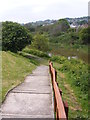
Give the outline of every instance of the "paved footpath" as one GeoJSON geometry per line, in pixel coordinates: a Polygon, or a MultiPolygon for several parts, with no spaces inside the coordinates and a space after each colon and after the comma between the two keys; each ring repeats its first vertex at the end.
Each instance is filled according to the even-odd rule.
{"type": "Polygon", "coordinates": [[[54,114],[53,101],[53,97],[51,84],[50,79],[48,66],[40,65],[42,66],[37,67],[37,69],[32,72],[33,73],[28,76],[27,76],[24,82],[12,90],[8,95],[6,99],[2,105],[1,109],[2,111],[2,117],[5,118],[54,118],[54,114]]]}

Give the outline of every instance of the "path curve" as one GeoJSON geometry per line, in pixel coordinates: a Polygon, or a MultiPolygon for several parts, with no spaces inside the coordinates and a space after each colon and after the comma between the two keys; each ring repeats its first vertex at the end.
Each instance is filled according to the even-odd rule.
{"type": "Polygon", "coordinates": [[[2,118],[54,118],[54,113],[53,100],[52,87],[51,85],[49,73],[48,66],[40,65],[42,66],[37,67],[37,69],[32,72],[33,73],[28,76],[27,76],[24,82],[12,90],[8,95],[6,99],[2,105],[1,107],[2,113],[2,118]]]}

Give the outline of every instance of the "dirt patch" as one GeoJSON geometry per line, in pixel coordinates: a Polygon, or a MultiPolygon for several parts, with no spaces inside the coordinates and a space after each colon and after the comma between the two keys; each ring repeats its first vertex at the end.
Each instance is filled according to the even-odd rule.
{"type": "MultiPolygon", "coordinates": [[[[69,84],[67,84],[64,80],[63,85],[66,90],[66,97],[65,98],[68,102],[69,100],[70,105],[69,106],[70,109],[74,111],[78,111],[76,110],[82,111],[81,105],[79,104],[75,95],[73,89],[71,89],[69,84]]],[[[64,74],[60,72],[60,77],[64,79],[65,79],[65,75],[64,74]]]]}
{"type": "Polygon", "coordinates": [[[75,110],[76,111],[77,110],[82,111],[81,105],[79,104],[73,90],[70,88],[69,84],[66,84],[64,81],[64,86],[67,91],[69,101],[70,100],[72,104],[72,106],[70,106],[71,110],[75,110]]]}
{"type": "Polygon", "coordinates": [[[65,75],[64,74],[60,72],[60,77],[64,79],[65,77],[65,75]]]}

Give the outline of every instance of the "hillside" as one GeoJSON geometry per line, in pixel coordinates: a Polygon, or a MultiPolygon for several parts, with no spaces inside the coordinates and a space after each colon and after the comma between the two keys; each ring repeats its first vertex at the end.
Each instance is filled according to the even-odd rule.
{"type": "Polygon", "coordinates": [[[2,80],[3,78],[2,83],[2,99],[3,101],[6,94],[8,91],[9,90],[22,82],[26,76],[32,72],[32,70],[36,68],[36,64],[38,64],[37,62],[33,60],[33,62],[30,58],[30,60],[17,54],[10,52],[4,52],[3,50],[2,55],[2,76],[3,76],[2,80]]]}
{"type": "MultiPolygon", "coordinates": [[[[45,26],[54,24],[59,20],[54,20],[46,19],[48,20],[41,21],[31,22],[24,24],[21,25],[27,26],[31,26],[35,27],[40,26],[45,26]]],[[[63,18],[66,19],[69,23],[70,24],[75,24],[73,25],[77,26],[84,24],[87,24],[88,22],[88,17],[81,17],[77,18],[63,18]]]]}
{"type": "Polygon", "coordinates": [[[88,31],[89,33],[88,21],[88,17],[80,17],[78,18],[68,18],[56,20],[49,20],[41,21],[31,22],[23,25],[32,33],[33,37],[34,36],[38,33],[45,36],[45,38],[48,38],[49,42],[49,49],[52,54],[63,55],[67,57],[70,56],[76,56],[81,59],[85,61],[86,62],[88,62],[88,42],[89,44],[88,37],[89,37],[87,32],[84,31],[88,31]]]}
{"type": "MultiPolygon", "coordinates": [[[[67,100],[68,104],[70,107],[69,114],[69,118],[88,118],[88,80],[89,76],[88,69],[88,64],[79,59],[80,54],[84,56],[83,57],[87,59],[84,54],[88,54],[87,45],[88,45],[87,36],[87,30],[90,30],[90,29],[82,29],[82,28],[78,31],[75,29],[70,28],[70,25],[66,19],[61,19],[52,24],[43,26],[41,25],[33,27],[31,26],[24,26],[29,29],[28,30],[27,34],[30,32],[32,38],[30,44],[24,46],[27,46],[21,51],[17,50],[17,45],[21,45],[21,44],[17,42],[17,44],[12,44],[16,46],[17,53],[3,51],[2,54],[2,62],[3,60],[2,67],[2,72],[3,80],[2,87],[3,85],[2,93],[3,99],[4,101],[4,97],[8,90],[9,90],[22,82],[27,75],[31,73],[34,68],[41,63],[44,65],[44,64],[48,64],[48,61],[51,60],[54,64],[55,69],[58,71],[58,84],[60,88],[62,88],[64,94],[63,97],[67,100]],[[68,55],[67,53],[71,52],[68,55]],[[84,37],[83,35],[85,35],[85,39],[84,37]],[[66,53],[66,57],[64,57],[66,53]]],[[[5,29],[3,32],[11,37],[8,39],[8,43],[10,43],[9,40],[14,41],[14,43],[16,43],[17,37],[23,45],[23,41],[21,42],[23,31],[19,32],[21,28],[16,31],[16,30],[10,32],[5,29]],[[22,36],[19,38],[18,34],[22,36]],[[16,39],[13,38],[15,37],[16,39]]],[[[4,39],[3,40],[6,44],[5,48],[6,46],[10,51],[12,46],[8,47],[6,34],[4,39]]],[[[27,37],[23,37],[24,43],[27,37]]],[[[27,31],[27,28],[23,30],[27,31]]],[[[10,28],[12,28],[11,25],[10,28]]]]}

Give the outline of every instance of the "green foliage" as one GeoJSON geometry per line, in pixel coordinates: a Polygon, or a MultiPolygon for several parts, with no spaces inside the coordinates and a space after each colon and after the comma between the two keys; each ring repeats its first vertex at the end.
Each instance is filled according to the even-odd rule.
{"type": "MultiPolygon", "coordinates": [[[[73,91],[74,92],[77,99],[77,103],[81,104],[82,110],[75,110],[70,108],[70,110],[71,110],[73,111],[69,111],[70,118],[74,117],[74,116],[78,118],[88,118],[88,90],[89,86],[88,81],[90,76],[88,70],[88,65],[84,63],[84,62],[80,60],[72,59],[68,60],[67,58],[60,56],[53,56],[51,59],[52,61],[57,62],[57,63],[58,64],[53,66],[58,70],[59,75],[61,73],[63,73],[64,77],[59,80],[57,79],[61,89],[63,90],[64,96],[66,100],[66,97],[70,97],[70,98],[67,98],[67,99],[69,106],[74,107],[72,106],[77,105],[72,102],[75,101],[69,96],[68,92],[73,93],[70,90],[71,87],[73,91]],[[71,86],[67,89],[66,88],[64,85],[64,84],[69,85],[71,86]],[[63,81],[63,85],[61,84],[63,81]],[[65,96],[65,92],[66,90],[66,94],[65,96]],[[62,89],[63,87],[64,89],[64,90],[62,89]],[[71,101],[68,100],[73,100],[71,101]]],[[[72,95],[74,94],[70,94],[72,95]]]]}
{"type": "Polygon", "coordinates": [[[60,20],[53,25],[52,24],[53,27],[50,32],[50,34],[54,36],[58,36],[61,35],[62,32],[66,32],[70,27],[69,24],[66,19],[60,19],[60,20]]]}
{"type": "Polygon", "coordinates": [[[83,94],[88,94],[88,80],[89,76],[88,69],[88,65],[86,65],[83,61],[79,60],[77,60],[73,59],[69,60],[65,57],[59,56],[53,56],[51,59],[51,61],[57,62],[61,64],[62,64],[62,68],[59,69],[59,70],[68,74],[68,78],[73,82],[71,82],[72,86],[78,87],[79,88],[82,93],[83,91],[83,94]]]}
{"type": "Polygon", "coordinates": [[[61,69],[62,71],[70,73],[68,74],[68,78],[73,81],[72,82],[71,85],[72,83],[72,85],[80,88],[80,92],[81,90],[84,94],[88,94],[88,77],[89,79],[88,67],[86,66],[82,63],[78,63],[78,60],[76,63],[76,61],[72,59],[71,62],[66,62],[61,69]]]}
{"type": "MultiPolygon", "coordinates": [[[[89,41],[88,41],[90,37],[90,33],[89,35],[90,31],[90,28],[86,28],[84,29],[89,29],[85,31],[85,30],[83,31],[81,27],[78,27],[78,29],[74,28],[70,28],[70,22],[69,22],[65,19],[61,19],[59,20],[58,20],[54,22],[52,23],[54,24],[47,23],[49,24],[40,24],[41,22],[42,21],[38,21],[40,22],[38,25],[37,23],[39,22],[33,23],[29,23],[25,25],[32,33],[33,31],[33,34],[36,34],[37,32],[43,34],[41,33],[45,33],[47,34],[49,38],[49,42],[57,43],[61,43],[62,44],[63,42],[63,45],[72,45],[70,46],[79,45],[77,44],[82,45],[82,43],[86,45],[86,43],[87,45],[89,41]],[[80,31],[80,35],[79,33],[80,31]]],[[[78,19],[77,18],[77,22],[75,18],[75,20],[78,25],[82,25],[86,23],[87,25],[87,21],[82,18],[78,19]]],[[[70,21],[72,21],[72,19],[67,19],[70,21]]]]}
{"type": "Polygon", "coordinates": [[[44,52],[34,49],[25,48],[24,50],[23,48],[23,52],[24,52],[35,55],[40,57],[44,57],[49,58],[48,54],[44,52]]]}
{"type": "Polygon", "coordinates": [[[66,57],[62,56],[54,56],[54,55],[49,59],[52,61],[57,62],[61,64],[63,64],[63,62],[64,62],[68,59],[66,57]]]}
{"type": "Polygon", "coordinates": [[[35,32],[35,27],[31,24],[25,24],[24,26],[31,32],[35,32]]]}
{"type": "Polygon", "coordinates": [[[61,34],[61,35],[53,37],[50,38],[50,42],[57,43],[61,43],[62,44],[63,42],[64,46],[66,44],[70,45],[79,44],[80,43],[79,40],[78,32],[77,34],[76,32],[72,30],[73,31],[68,31],[64,33],[63,31],[61,34]]]}
{"type": "Polygon", "coordinates": [[[37,49],[41,51],[48,51],[49,50],[49,46],[48,39],[45,35],[41,34],[36,34],[34,37],[33,41],[32,42],[32,46],[37,49]]]}
{"type": "Polygon", "coordinates": [[[69,30],[70,26],[67,20],[65,19],[60,19],[58,22],[58,24],[61,24],[62,30],[63,31],[67,31],[68,28],[69,30]]]}
{"type": "Polygon", "coordinates": [[[89,41],[90,37],[90,27],[82,29],[79,33],[80,41],[81,39],[82,44],[86,44],[90,43],[89,41]]]}
{"type": "Polygon", "coordinates": [[[21,51],[25,46],[31,43],[32,37],[28,31],[27,29],[20,25],[21,24],[5,21],[7,22],[3,22],[2,27],[3,25],[2,30],[2,49],[6,51],[9,50],[13,52],[21,51]]]}
{"type": "MultiPolygon", "coordinates": [[[[74,80],[74,74],[73,76],[72,72],[69,72],[70,70],[71,65],[67,71],[66,70],[62,70],[62,68],[64,64],[66,62],[63,62],[63,64],[58,64],[60,63],[53,62],[53,65],[54,67],[57,71],[57,80],[59,88],[62,89],[63,93],[63,96],[62,96],[64,100],[68,102],[69,109],[68,118],[69,119],[75,118],[76,119],[82,118],[83,120],[83,118],[88,119],[88,94],[84,93],[81,92],[80,87],[81,86],[77,87],[76,85],[77,84],[78,85],[80,84],[77,81],[77,79],[79,79],[80,76],[78,76],[76,80],[75,78],[74,80]],[[76,83],[75,85],[74,81],[76,81],[76,83]]],[[[87,81],[83,78],[80,78],[84,81],[82,82],[86,82],[87,81]]],[[[75,64],[76,59],[75,61],[73,61],[75,64]]],[[[77,72],[78,75],[78,70],[76,70],[77,72]]],[[[85,63],[84,66],[86,66],[85,63]]],[[[82,61],[81,63],[83,64],[82,61]]],[[[85,74],[84,72],[83,75],[85,74]]],[[[67,68],[67,65],[66,66],[67,68]]],[[[80,71],[80,68],[79,69],[80,71]]],[[[82,72],[82,69],[81,70],[82,72]]],[[[86,70],[87,72],[87,69],[86,70]]],[[[86,75],[85,76],[86,78],[86,75]]],[[[84,86],[84,83],[83,84],[84,86]]],[[[87,89],[87,86],[86,87],[87,89]]]]}
{"type": "Polygon", "coordinates": [[[30,63],[34,64],[35,65],[39,65],[40,62],[38,57],[27,53],[22,51],[19,51],[18,54],[28,59],[29,59],[30,63]]]}

